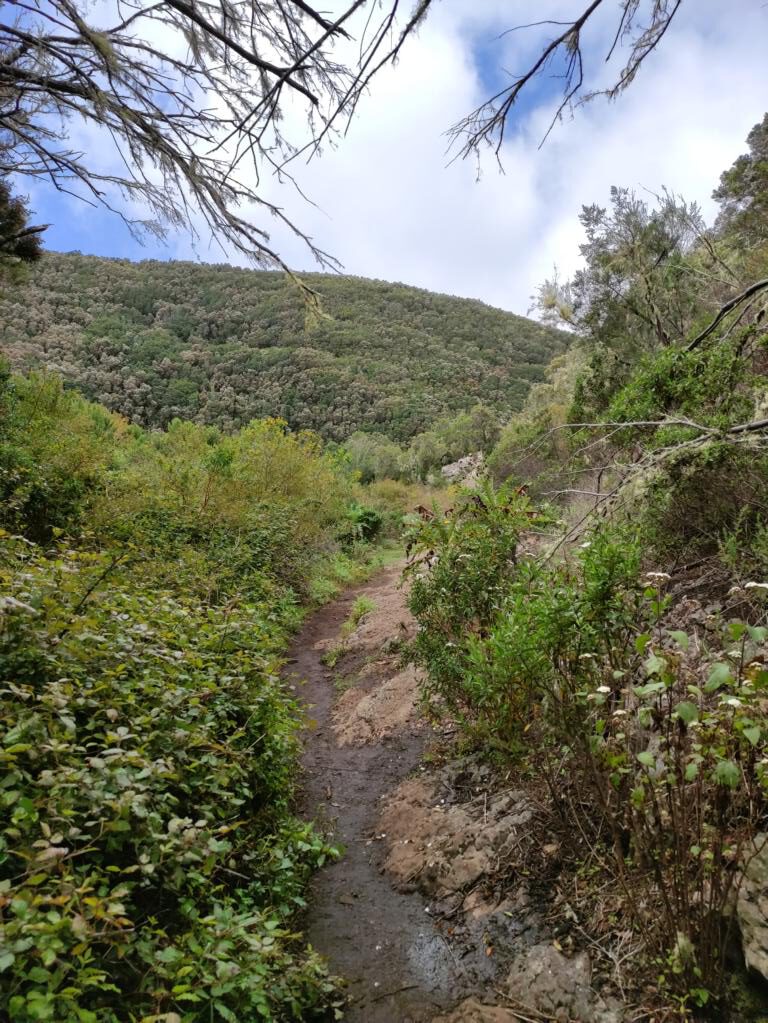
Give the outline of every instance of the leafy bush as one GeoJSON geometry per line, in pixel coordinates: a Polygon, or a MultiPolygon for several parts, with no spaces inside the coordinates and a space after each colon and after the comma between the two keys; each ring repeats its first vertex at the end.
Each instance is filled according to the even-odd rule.
{"type": "Polygon", "coordinates": [[[353,502],[348,509],[343,529],[339,534],[339,540],[348,545],[358,542],[371,542],[381,530],[383,522],[382,515],[375,509],[353,502]]]}
{"type": "Polygon", "coordinates": [[[454,523],[428,523],[418,531],[418,551],[428,550],[417,559],[423,574],[414,580],[409,604],[421,627],[413,646],[413,656],[428,670],[427,691],[454,714],[458,714],[470,732],[509,754],[522,749],[523,736],[530,729],[531,715],[548,701],[550,713],[565,705],[558,693],[558,672],[563,665],[579,664],[582,657],[606,652],[602,644],[615,644],[620,633],[627,642],[637,621],[639,554],[637,547],[617,539],[598,536],[582,551],[577,570],[561,565],[543,571],[533,560],[515,557],[522,527],[531,523],[525,497],[510,506],[508,494],[502,490],[496,497],[468,505],[474,511],[466,521],[462,514],[454,523]]]}
{"type": "Polygon", "coordinates": [[[0,1004],[13,1020],[101,1021],[153,1018],[176,1012],[181,1019],[308,1018],[328,1004],[333,989],[320,962],[297,946],[289,924],[310,869],[332,853],[308,826],[291,819],[297,711],[279,683],[277,653],[281,637],[265,604],[234,600],[222,611],[195,598],[146,588],[141,569],[104,554],[83,554],[64,548],[46,555],[22,541],[4,539],[2,549],[3,601],[0,640],[0,754],[3,764],[0,894],[4,980],[0,1004]]]}
{"type": "Polygon", "coordinates": [[[409,604],[421,627],[414,641],[413,657],[428,669],[427,692],[454,714],[471,714],[476,708],[466,675],[467,663],[472,636],[484,637],[495,620],[516,571],[518,542],[522,528],[529,522],[527,500],[508,489],[495,490],[487,486],[463,497],[454,510],[416,525],[409,543],[409,572],[413,578],[409,604]]]}
{"type": "Polygon", "coordinates": [[[765,667],[767,630],[741,621],[712,622],[703,635],[675,628],[663,574],[642,575],[640,546],[630,533],[607,527],[594,531],[573,557],[549,564],[514,555],[522,521],[508,514],[504,497],[488,495],[468,506],[474,513],[420,526],[415,540],[418,553],[410,606],[421,624],[412,654],[430,673],[424,689],[454,715],[475,742],[508,758],[526,758],[544,778],[572,850],[600,856],[653,960],[661,984],[687,1002],[702,1004],[721,992],[731,899],[739,882],[738,867],[753,854],[768,795],[768,733],[764,710],[768,679],[765,667]]]}
{"type": "Polygon", "coordinates": [[[81,523],[90,491],[111,464],[118,436],[126,428],[120,419],[104,409],[86,402],[75,393],[65,391],[57,377],[33,374],[29,378],[11,377],[0,368],[0,521],[9,528],[25,531],[31,538],[44,542],[50,539],[54,529],[71,528],[81,523]]]}
{"type": "MultiPolygon", "coordinates": [[[[304,1020],[334,1016],[336,984],[293,926],[310,872],[336,851],[310,826],[292,816],[299,710],[279,680],[280,650],[322,568],[338,557],[333,542],[356,488],[313,434],[291,434],[279,420],[259,421],[228,437],[213,429],[175,421],[165,433],[147,434],[63,388],[54,377],[6,378],[0,384],[0,593],[0,1016],[22,1023],[196,1023],[245,1019],[304,1020]]],[[[350,575],[358,568],[349,553],[343,563],[350,575]]]]}

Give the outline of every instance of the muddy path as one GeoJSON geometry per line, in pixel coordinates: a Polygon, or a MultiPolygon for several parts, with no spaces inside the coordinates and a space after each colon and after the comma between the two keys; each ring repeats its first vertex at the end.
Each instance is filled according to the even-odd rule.
{"type": "Polygon", "coordinates": [[[403,667],[401,647],[416,631],[400,581],[401,566],[396,564],[312,615],[294,640],[284,674],[305,706],[308,722],[304,735],[302,815],[323,823],[345,851],[341,859],[318,872],[311,886],[305,928],[310,943],[327,959],[332,972],[346,980],[349,1002],[343,1019],[352,1023],[516,1023],[533,1020],[586,1023],[623,1023],[628,1018],[603,963],[567,932],[548,913],[555,892],[561,840],[549,834],[535,792],[512,772],[494,772],[479,753],[463,755],[429,728],[418,706],[419,680],[413,667],[403,667]],[[354,608],[360,621],[345,627],[354,608]]]}
{"type": "Polygon", "coordinates": [[[310,943],[327,958],[333,971],[347,980],[350,1003],[344,1019],[369,1023],[431,1020],[443,1007],[457,1000],[461,972],[445,937],[430,916],[426,902],[417,894],[398,892],[382,869],[386,841],[375,831],[381,798],[417,769],[431,734],[415,709],[417,681],[412,670],[402,670],[395,646],[413,627],[400,589],[400,565],[384,570],[374,580],[347,593],[312,616],[293,643],[288,670],[303,683],[298,691],[311,721],[305,736],[303,763],[305,779],[303,815],[332,824],[335,840],[345,848],[343,859],[318,873],[309,895],[310,908],[306,925],[310,943]],[[323,655],[338,643],[341,627],[360,596],[375,607],[355,631],[335,670],[323,664],[323,655]]]}

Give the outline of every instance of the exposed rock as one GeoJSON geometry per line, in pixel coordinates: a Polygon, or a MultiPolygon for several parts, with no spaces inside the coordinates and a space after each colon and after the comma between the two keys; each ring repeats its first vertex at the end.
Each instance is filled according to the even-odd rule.
{"type": "Polygon", "coordinates": [[[589,1023],[621,1023],[623,1016],[619,1002],[607,1001],[591,989],[591,968],[588,953],[582,952],[569,959],[549,943],[539,943],[515,958],[500,996],[508,996],[508,1004],[490,1004],[471,997],[462,1002],[451,1012],[435,1017],[431,1023],[519,1023],[521,1016],[515,1010],[516,1006],[523,1014],[527,1010],[539,1017],[555,1021],[589,1023]]]}
{"type": "Polygon", "coordinates": [[[333,728],[340,745],[358,745],[392,733],[415,717],[419,683],[419,675],[413,666],[409,666],[368,692],[356,687],[350,689],[340,697],[333,714],[333,728]]]}
{"type": "Polygon", "coordinates": [[[497,1005],[484,1004],[473,997],[464,1001],[451,1012],[434,1018],[432,1023],[519,1023],[520,1017],[510,1009],[497,1005]]]}
{"type": "Polygon", "coordinates": [[[740,887],[737,904],[737,916],[741,934],[745,960],[748,967],[759,972],[764,978],[768,979],[768,833],[758,833],[755,839],[755,847],[758,851],[749,861],[740,887]]]}
{"type": "Polygon", "coordinates": [[[475,486],[480,478],[484,469],[484,456],[482,452],[475,452],[441,468],[441,475],[451,483],[462,483],[468,486],[475,486]]]}
{"type": "Polygon", "coordinates": [[[378,831],[386,835],[389,850],[384,866],[402,888],[416,887],[430,896],[442,898],[467,890],[484,876],[494,874],[510,855],[520,835],[525,833],[533,814],[525,794],[516,791],[490,796],[485,792],[463,802],[450,802],[439,796],[446,778],[434,776],[408,779],[386,801],[379,820],[378,831]]]}
{"type": "Polygon", "coordinates": [[[622,1017],[618,1005],[609,1004],[591,989],[591,966],[588,952],[581,952],[569,959],[549,943],[541,943],[534,946],[523,956],[518,956],[513,963],[506,981],[505,988],[511,1000],[554,1019],[566,1023],[571,1020],[588,1021],[595,1023],[619,1023],[622,1017]]]}
{"type": "Polygon", "coordinates": [[[587,1020],[592,1018],[591,966],[588,954],[583,952],[569,959],[556,949],[552,944],[542,943],[531,948],[525,956],[517,957],[510,970],[505,987],[510,997],[524,1005],[555,1018],[587,1020]]]}

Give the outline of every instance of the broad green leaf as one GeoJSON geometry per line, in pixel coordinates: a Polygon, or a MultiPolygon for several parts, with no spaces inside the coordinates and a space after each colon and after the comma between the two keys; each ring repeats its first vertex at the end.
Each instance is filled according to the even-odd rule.
{"type": "Polygon", "coordinates": [[[761,735],[761,728],[758,726],[751,726],[743,730],[744,735],[750,743],[754,746],[759,742],[761,735]]]}
{"type": "Polygon", "coordinates": [[[689,724],[698,719],[698,708],[691,701],[683,701],[675,706],[674,713],[687,724],[689,724]]]}
{"type": "Polygon", "coordinates": [[[666,669],[667,665],[666,659],[655,654],[651,654],[645,662],[644,667],[647,675],[658,675],[666,669]]]}
{"type": "Polygon", "coordinates": [[[666,687],[663,682],[659,681],[635,687],[634,691],[636,695],[643,697],[655,694],[664,691],[666,687]]]}
{"type": "Polygon", "coordinates": [[[707,682],[704,688],[707,693],[712,693],[724,685],[728,684],[733,678],[730,667],[726,662],[717,662],[712,667],[708,676],[707,682]]]}
{"type": "Polygon", "coordinates": [[[637,760],[646,767],[654,767],[656,763],[656,759],[653,754],[647,751],[644,751],[637,754],[637,760]]]}
{"type": "Polygon", "coordinates": [[[669,630],[668,635],[684,650],[688,650],[690,641],[687,633],[677,630],[669,630]]]}
{"type": "Polygon", "coordinates": [[[652,637],[650,633],[645,633],[640,635],[636,638],[634,643],[636,652],[642,654],[645,650],[652,637]]]}
{"type": "Polygon", "coordinates": [[[737,764],[731,760],[720,760],[715,767],[714,775],[715,781],[719,784],[732,788],[737,787],[741,779],[741,773],[737,764]]]}

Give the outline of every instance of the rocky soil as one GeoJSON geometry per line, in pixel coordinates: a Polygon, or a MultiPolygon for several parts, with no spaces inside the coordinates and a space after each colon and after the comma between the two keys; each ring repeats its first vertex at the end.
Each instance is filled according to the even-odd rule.
{"type": "Polygon", "coordinates": [[[287,671],[307,709],[304,761],[305,774],[304,813],[326,823],[346,852],[340,861],[323,869],[314,880],[306,926],[311,942],[347,982],[349,999],[344,1019],[356,1023],[502,1023],[516,1020],[590,1021],[609,1023],[623,1019],[621,1006],[593,990],[590,958],[586,951],[565,954],[545,917],[546,898],[512,868],[534,837],[537,808],[523,789],[503,786],[480,761],[465,758],[444,763],[445,738],[433,732],[420,713],[417,671],[403,665],[400,650],[415,629],[400,584],[399,565],[314,614],[294,643],[287,671]],[[342,628],[356,600],[363,595],[374,607],[345,638],[342,628]]]}

